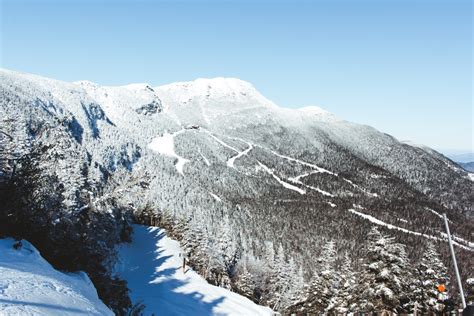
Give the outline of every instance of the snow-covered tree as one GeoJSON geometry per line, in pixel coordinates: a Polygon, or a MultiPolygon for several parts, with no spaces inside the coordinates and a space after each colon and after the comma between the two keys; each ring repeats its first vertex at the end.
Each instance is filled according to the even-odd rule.
{"type": "Polygon", "coordinates": [[[395,242],[393,238],[382,235],[375,226],[368,235],[368,243],[366,249],[364,268],[360,276],[359,303],[360,310],[365,312],[382,311],[386,311],[395,312],[400,306],[401,298],[409,295],[408,291],[409,289],[408,284],[411,277],[409,262],[403,245],[395,242]]]}
{"type": "Polygon", "coordinates": [[[413,293],[413,299],[417,302],[419,307],[423,313],[430,313],[438,311],[437,297],[439,293],[437,289],[438,285],[442,284],[447,285],[449,278],[446,267],[440,258],[440,256],[434,244],[430,242],[427,245],[422,258],[421,259],[416,268],[416,281],[413,293]]]}
{"type": "Polygon", "coordinates": [[[303,272],[302,267],[297,268],[297,266],[292,256],[288,263],[290,270],[291,280],[289,280],[289,288],[286,294],[287,296],[287,303],[283,306],[287,307],[299,302],[302,298],[304,287],[305,285],[303,272]]]}
{"type": "Polygon", "coordinates": [[[351,309],[351,305],[354,300],[354,294],[356,290],[356,275],[352,267],[351,259],[347,253],[345,254],[344,260],[340,268],[337,272],[338,276],[337,290],[335,294],[331,299],[329,311],[338,314],[344,314],[348,313],[351,309]]]}
{"type": "Polygon", "coordinates": [[[474,304],[474,278],[472,277],[467,279],[466,280],[466,301],[468,305],[470,305],[474,304]]]}
{"type": "Polygon", "coordinates": [[[274,309],[278,309],[281,305],[285,303],[285,295],[289,287],[290,276],[285,257],[283,246],[280,244],[274,258],[272,265],[272,270],[270,274],[268,287],[269,293],[271,296],[267,303],[274,309]]]}
{"type": "Polygon", "coordinates": [[[254,295],[255,283],[253,277],[248,270],[247,266],[247,262],[246,264],[245,260],[238,272],[238,275],[234,285],[238,292],[240,294],[244,296],[253,300],[254,299],[254,295]]]}
{"type": "Polygon", "coordinates": [[[335,263],[337,256],[335,244],[333,241],[329,241],[325,245],[317,261],[318,268],[318,272],[314,275],[306,289],[305,294],[305,298],[299,311],[319,313],[326,311],[333,308],[330,304],[332,298],[336,293],[337,289],[336,286],[338,278],[335,268],[335,263]]]}

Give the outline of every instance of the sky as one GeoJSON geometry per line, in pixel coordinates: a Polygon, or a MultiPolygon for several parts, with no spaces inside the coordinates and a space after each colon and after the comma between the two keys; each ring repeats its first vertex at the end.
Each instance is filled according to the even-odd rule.
{"type": "Polygon", "coordinates": [[[234,77],[251,82],[263,95],[281,106],[294,108],[311,105],[317,105],[347,120],[372,126],[401,140],[408,140],[446,151],[473,152],[472,59],[472,5],[470,0],[358,0],[270,1],[264,0],[220,1],[82,0],[0,0],[1,20],[0,67],[32,73],[67,81],[88,80],[104,85],[118,85],[145,81],[154,86],[173,82],[215,77],[234,77]]]}

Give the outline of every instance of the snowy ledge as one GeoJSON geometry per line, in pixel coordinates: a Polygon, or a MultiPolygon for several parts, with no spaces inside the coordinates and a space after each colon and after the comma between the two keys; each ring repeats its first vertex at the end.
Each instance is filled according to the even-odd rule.
{"type": "Polygon", "coordinates": [[[13,247],[16,242],[12,238],[0,239],[0,315],[49,315],[53,316],[78,315],[114,315],[99,298],[93,284],[85,273],[63,273],[54,269],[40,254],[35,247],[25,240],[21,240],[21,246],[17,250],[13,247]]]}

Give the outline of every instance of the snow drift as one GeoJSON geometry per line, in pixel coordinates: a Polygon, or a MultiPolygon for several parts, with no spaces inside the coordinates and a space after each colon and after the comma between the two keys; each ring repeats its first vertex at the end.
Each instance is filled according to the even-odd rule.
{"type": "Polygon", "coordinates": [[[95,288],[86,274],[82,272],[67,274],[56,270],[45,260],[41,256],[34,246],[25,240],[21,240],[22,246],[16,250],[13,246],[15,242],[12,238],[0,239],[0,315],[19,315],[23,316],[32,315],[62,316],[69,315],[114,315],[98,297],[95,288]]]}

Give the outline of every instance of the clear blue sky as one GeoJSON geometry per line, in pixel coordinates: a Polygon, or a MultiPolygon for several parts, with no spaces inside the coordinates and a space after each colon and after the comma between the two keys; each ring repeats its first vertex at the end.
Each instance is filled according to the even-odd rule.
{"type": "Polygon", "coordinates": [[[81,1],[1,0],[1,67],[29,72],[68,81],[87,79],[102,84],[113,85],[137,82],[148,82],[155,85],[204,77],[228,76],[250,81],[266,96],[281,106],[294,107],[318,105],[347,120],[371,125],[402,140],[408,139],[437,148],[473,151],[472,70],[472,6],[469,0],[415,0],[239,1],[81,1]]]}

